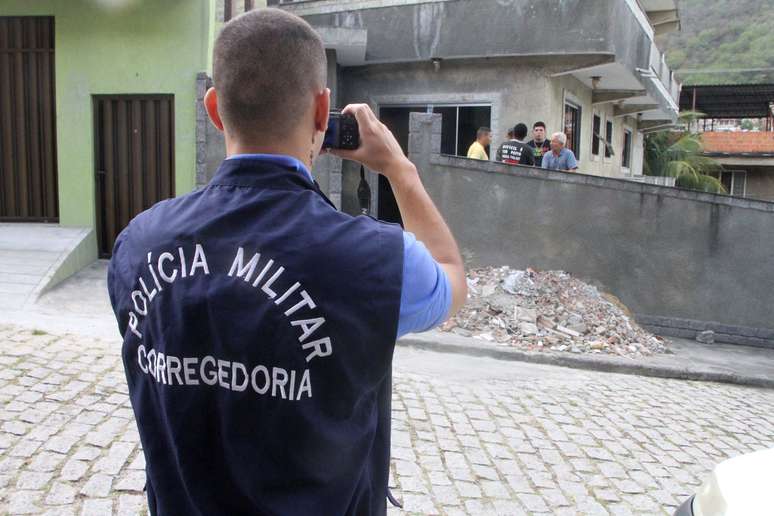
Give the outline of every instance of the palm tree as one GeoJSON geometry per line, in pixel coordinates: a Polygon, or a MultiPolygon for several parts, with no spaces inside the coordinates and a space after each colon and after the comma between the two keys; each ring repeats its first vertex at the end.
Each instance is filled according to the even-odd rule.
{"type": "Polygon", "coordinates": [[[703,145],[701,139],[701,134],[690,131],[691,123],[702,115],[693,111],[680,114],[680,120],[684,126],[683,131],[672,131],[668,130],[652,133],[646,137],[644,171],[645,175],[675,177],[675,186],[710,193],[727,193],[718,178],[723,166],[713,159],[703,155],[703,145]]]}

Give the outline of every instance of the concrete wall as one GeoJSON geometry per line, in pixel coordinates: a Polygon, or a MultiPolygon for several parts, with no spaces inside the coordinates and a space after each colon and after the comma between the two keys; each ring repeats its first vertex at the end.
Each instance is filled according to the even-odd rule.
{"type": "Polygon", "coordinates": [[[35,15],[55,17],[56,103],[60,223],[66,225],[94,227],[95,223],[95,187],[92,94],[174,93],[175,115],[175,193],[179,195],[191,190],[195,183],[196,162],[195,135],[196,74],[207,67],[212,30],[209,17],[212,0],[187,1],[181,0],[130,2],[123,9],[100,7],[97,2],[78,0],[59,1],[51,0],[2,0],[2,15],[13,16],[35,15]]]}
{"type": "Polygon", "coordinates": [[[424,184],[451,227],[465,255],[476,265],[508,265],[520,268],[563,269],[618,296],[645,323],[661,332],[689,336],[706,327],[716,330],[724,341],[774,346],[774,264],[774,239],[768,238],[774,225],[774,204],[692,192],[622,180],[439,156],[440,122],[438,115],[413,114],[409,156],[419,167],[424,184]]]}

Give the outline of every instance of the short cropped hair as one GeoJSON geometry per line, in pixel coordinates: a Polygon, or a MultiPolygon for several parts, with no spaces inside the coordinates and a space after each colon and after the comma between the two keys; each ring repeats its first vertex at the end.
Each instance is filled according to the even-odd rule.
{"type": "Polygon", "coordinates": [[[218,97],[218,111],[227,129],[242,138],[258,138],[275,139],[293,131],[311,105],[315,94],[324,90],[327,79],[327,66],[324,45],[320,37],[308,23],[296,15],[277,9],[269,8],[249,11],[233,19],[223,27],[215,43],[213,53],[213,81],[218,97]]]}
{"type": "Polygon", "coordinates": [[[528,129],[526,125],[522,123],[518,123],[513,129],[514,138],[520,140],[524,139],[527,135],[528,131],[528,129]]]}
{"type": "Polygon", "coordinates": [[[477,138],[481,138],[487,134],[491,133],[491,129],[487,127],[480,127],[477,131],[477,138]]]}
{"type": "Polygon", "coordinates": [[[545,129],[546,127],[545,123],[541,121],[538,121],[533,124],[533,129],[537,127],[541,127],[545,129]]]}
{"type": "Polygon", "coordinates": [[[566,145],[567,138],[566,134],[563,132],[555,132],[557,133],[553,133],[551,139],[553,140],[555,139],[559,141],[562,145],[566,145]]]}

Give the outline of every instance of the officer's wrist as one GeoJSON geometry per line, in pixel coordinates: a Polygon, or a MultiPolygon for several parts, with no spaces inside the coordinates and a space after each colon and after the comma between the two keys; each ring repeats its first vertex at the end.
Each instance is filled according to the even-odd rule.
{"type": "Polygon", "coordinates": [[[383,173],[388,179],[393,189],[397,188],[401,189],[405,187],[409,187],[414,183],[419,181],[418,171],[413,163],[407,159],[397,162],[393,165],[386,167],[383,173]]]}

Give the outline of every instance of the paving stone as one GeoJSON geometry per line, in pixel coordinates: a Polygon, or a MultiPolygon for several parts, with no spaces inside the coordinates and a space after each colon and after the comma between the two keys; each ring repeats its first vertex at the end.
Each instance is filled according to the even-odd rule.
{"type": "Polygon", "coordinates": [[[113,479],[111,476],[103,474],[95,474],[87,480],[80,492],[85,495],[91,497],[106,497],[110,492],[113,479]]]}
{"type": "Polygon", "coordinates": [[[28,491],[16,490],[7,495],[7,513],[12,515],[21,514],[38,514],[42,512],[39,505],[41,495],[39,491],[28,491]]]}
{"type": "Polygon", "coordinates": [[[20,490],[39,490],[45,487],[49,483],[53,476],[53,474],[33,471],[23,471],[19,474],[16,486],[16,488],[20,490]]]}
{"type": "Polygon", "coordinates": [[[146,497],[142,495],[135,495],[123,494],[118,497],[118,506],[116,516],[141,516],[145,514],[146,502],[146,497]]]}
{"type": "Polygon", "coordinates": [[[544,500],[540,496],[532,494],[524,494],[520,493],[516,495],[529,512],[549,512],[549,509],[544,500]]]}
{"type": "Polygon", "coordinates": [[[146,483],[146,475],[144,471],[130,470],[115,483],[114,489],[118,491],[127,491],[142,492],[146,483]]]}
{"type": "Polygon", "coordinates": [[[73,487],[68,484],[60,482],[56,482],[50,489],[45,499],[45,505],[66,505],[71,504],[74,502],[77,491],[73,487]]]}
{"type": "Polygon", "coordinates": [[[113,508],[113,503],[112,499],[104,499],[89,499],[85,500],[81,512],[81,516],[102,516],[112,514],[113,508]]]}
{"type": "Polygon", "coordinates": [[[128,459],[135,447],[135,443],[114,442],[109,449],[107,455],[96,462],[93,467],[93,471],[100,471],[112,475],[116,475],[126,463],[128,459]]]}
{"type": "Polygon", "coordinates": [[[480,486],[484,493],[485,497],[492,499],[510,499],[511,497],[507,486],[508,485],[500,481],[485,480],[480,482],[480,486]]]}
{"type": "Polygon", "coordinates": [[[480,487],[476,484],[471,482],[456,481],[454,484],[460,494],[464,498],[481,498],[482,495],[480,487]]]}
{"type": "Polygon", "coordinates": [[[642,486],[631,480],[614,480],[613,483],[619,492],[626,494],[637,494],[645,492],[645,488],[642,486]]]}
{"type": "Polygon", "coordinates": [[[404,508],[408,513],[418,514],[435,515],[440,513],[436,508],[432,499],[426,495],[405,493],[402,497],[404,508]]]}
{"type": "Polygon", "coordinates": [[[37,454],[32,458],[28,466],[31,471],[46,472],[51,472],[56,470],[65,459],[64,455],[58,453],[45,451],[37,454]]]}

